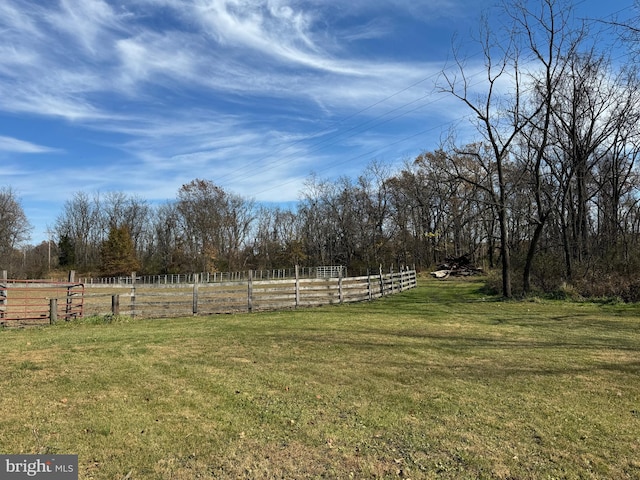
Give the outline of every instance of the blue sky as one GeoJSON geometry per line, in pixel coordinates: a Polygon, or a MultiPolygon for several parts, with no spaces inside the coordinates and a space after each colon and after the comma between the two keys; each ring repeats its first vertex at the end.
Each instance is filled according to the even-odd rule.
{"type": "MultiPolygon", "coordinates": [[[[174,199],[180,186],[196,178],[208,179],[229,191],[263,202],[296,202],[304,182],[312,172],[323,178],[358,175],[373,159],[396,167],[425,150],[437,148],[442,137],[467,114],[463,107],[433,87],[450,54],[453,34],[464,44],[477,31],[480,12],[496,3],[488,0],[2,0],[0,10],[0,187],[12,187],[33,227],[31,243],[45,241],[47,227],[53,227],[65,201],[79,191],[90,193],[124,192],[156,203],[174,199]]],[[[603,19],[615,12],[630,13],[631,0],[609,1],[577,0],[577,15],[603,19]]]]}

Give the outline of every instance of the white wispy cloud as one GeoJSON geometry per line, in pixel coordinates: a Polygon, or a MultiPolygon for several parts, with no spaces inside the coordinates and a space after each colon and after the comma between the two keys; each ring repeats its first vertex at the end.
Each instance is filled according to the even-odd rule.
{"type": "MultiPolygon", "coordinates": [[[[64,125],[84,144],[64,157],[54,172],[42,172],[36,185],[29,170],[13,169],[12,183],[25,196],[43,201],[65,201],[75,188],[90,192],[117,190],[157,200],[174,198],[179,186],[197,177],[213,179],[232,191],[264,201],[295,201],[310,170],[341,174],[368,160],[358,149],[392,152],[384,147],[397,138],[396,131],[368,132],[367,127],[393,116],[410,128],[418,128],[426,110],[412,110],[411,102],[430,93],[440,63],[411,59],[389,48],[371,55],[368,47],[391,40],[399,27],[388,15],[389,11],[407,18],[422,18],[425,24],[461,6],[459,0],[390,0],[385,2],[329,0],[69,0],[3,0],[0,9],[0,111],[20,116],[34,116],[64,125]],[[99,160],[81,151],[89,144],[99,160]],[[343,149],[342,158],[331,151],[338,145],[343,149]]],[[[20,155],[53,152],[36,137],[13,138],[0,136],[0,151],[20,155]]]]}
{"type": "Polygon", "coordinates": [[[58,10],[48,12],[45,16],[45,20],[51,25],[54,30],[62,33],[80,46],[84,53],[94,56],[101,56],[110,41],[113,34],[118,32],[126,33],[125,25],[122,21],[125,15],[116,13],[111,5],[103,0],[60,0],[58,10]]]}
{"type": "Polygon", "coordinates": [[[27,141],[5,136],[0,136],[0,151],[19,153],[35,154],[57,152],[60,150],[54,148],[35,144],[27,141]]]}
{"type": "MultiPolygon", "coordinates": [[[[260,95],[311,100],[323,105],[340,105],[344,102],[371,101],[371,90],[381,93],[381,87],[390,91],[399,84],[420,75],[423,65],[407,64],[379,59],[369,61],[339,56],[324,49],[326,32],[314,26],[321,21],[320,10],[303,10],[292,3],[269,1],[263,3],[232,0],[177,2],[170,0],[140,0],[132,5],[171,8],[172,13],[198,26],[199,31],[159,30],[145,23],[139,11],[117,11],[105,1],[64,0],[57,9],[41,7],[25,11],[36,17],[30,22],[15,14],[17,7],[5,6],[5,10],[15,12],[3,20],[15,35],[11,43],[0,40],[0,52],[6,53],[0,63],[4,78],[0,106],[6,110],[65,117],[73,120],[109,118],[115,114],[112,109],[113,100],[125,102],[136,96],[140,99],[154,95],[148,89],[154,87],[169,89],[205,89],[204,94],[260,95]],[[26,76],[32,80],[25,85],[26,76]]],[[[376,36],[373,28],[366,35],[376,36]]],[[[364,30],[354,35],[365,36],[364,30]]]]}

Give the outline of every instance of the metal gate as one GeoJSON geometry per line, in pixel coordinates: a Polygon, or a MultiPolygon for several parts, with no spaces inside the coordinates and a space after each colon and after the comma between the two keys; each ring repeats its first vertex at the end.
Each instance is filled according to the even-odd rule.
{"type": "Polygon", "coordinates": [[[69,320],[83,316],[84,300],[84,285],[80,283],[56,282],[41,280],[0,280],[0,326],[20,326],[44,324],[52,323],[52,318],[69,320]]]}

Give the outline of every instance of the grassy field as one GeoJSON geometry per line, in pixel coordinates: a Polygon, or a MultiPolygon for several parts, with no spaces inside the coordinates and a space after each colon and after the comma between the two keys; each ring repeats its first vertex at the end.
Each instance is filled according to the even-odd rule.
{"type": "Polygon", "coordinates": [[[373,302],[282,312],[96,324],[87,322],[32,329],[0,331],[0,389],[3,409],[0,418],[0,453],[78,453],[81,479],[393,478],[640,479],[640,305],[550,302],[501,302],[482,294],[479,282],[424,280],[417,289],[373,302]]]}

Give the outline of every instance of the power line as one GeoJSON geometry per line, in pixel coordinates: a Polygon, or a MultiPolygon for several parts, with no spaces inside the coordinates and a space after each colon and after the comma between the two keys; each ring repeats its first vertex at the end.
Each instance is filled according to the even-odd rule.
{"type": "MultiPolygon", "coordinates": [[[[442,128],[443,125],[438,125],[422,130],[400,139],[387,145],[386,148],[394,146],[402,143],[413,138],[415,138],[435,130],[442,128]]],[[[338,160],[325,165],[325,167],[332,167],[344,163],[351,162],[372,155],[379,151],[379,148],[344,160],[338,160]]],[[[277,189],[281,188],[287,185],[297,182],[297,179],[293,179],[287,181],[260,191],[256,192],[256,194],[260,194],[277,189]]],[[[471,115],[447,122],[451,125],[465,119],[471,119],[471,115]]]]}
{"type": "MultiPolygon", "coordinates": [[[[422,100],[431,96],[431,94],[422,96],[384,113],[320,141],[309,145],[308,149],[294,151],[279,159],[268,163],[267,167],[271,168],[285,165],[299,158],[299,154],[308,154],[317,152],[323,149],[334,145],[341,141],[352,138],[358,134],[383,125],[441,101],[444,97],[436,98],[418,106],[400,113],[392,117],[384,119],[390,114],[399,111],[422,100]],[[354,132],[351,135],[345,135],[350,132],[354,132]]],[[[265,158],[253,160],[249,166],[243,166],[233,172],[242,172],[250,170],[250,166],[265,158]]],[[[262,174],[263,169],[259,171],[255,171],[251,174],[242,176],[245,178],[251,178],[262,174]]],[[[468,80],[480,76],[485,72],[479,71],[468,76],[468,80]]],[[[427,79],[441,74],[441,71],[413,84],[416,85],[423,82],[427,79]]],[[[427,131],[443,128],[447,123],[437,125],[427,131]]],[[[396,95],[409,89],[408,87],[386,98],[388,99],[396,95]]],[[[291,144],[277,151],[279,152],[283,151],[295,144],[291,144]]],[[[481,82],[477,82],[469,85],[471,87],[478,86],[481,82]]],[[[230,174],[227,174],[217,179],[229,178],[230,174]]],[[[299,144],[305,140],[300,140],[294,143],[299,144]]],[[[360,111],[368,110],[369,107],[360,111]]],[[[311,134],[307,139],[313,137],[311,134]]],[[[230,178],[240,178],[238,176],[230,178]]],[[[346,164],[349,160],[344,161],[346,164]]]]}
{"type": "MultiPolygon", "coordinates": [[[[437,76],[437,74],[431,74],[393,93],[382,99],[377,101],[346,117],[334,123],[323,129],[310,133],[303,138],[294,142],[287,144],[271,154],[275,155],[297,145],[301,144],[310,139],[332,131],[337,127],[345,122],[362,114],[376,107],[421,84],[432,78],[437,76]]],[[[219,177],[218,178],[219,181],[251,168],[251,166],[256,164],[262,159],[257,159],[241,167],[219,177]]],[[[358,126],[348,129],[349,131],[358,126]]]]}

